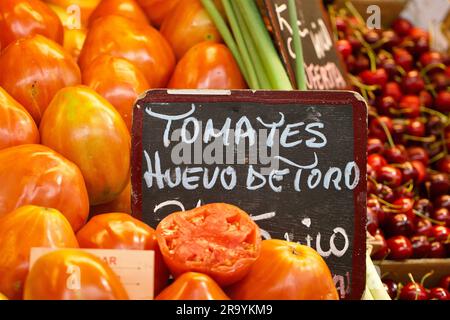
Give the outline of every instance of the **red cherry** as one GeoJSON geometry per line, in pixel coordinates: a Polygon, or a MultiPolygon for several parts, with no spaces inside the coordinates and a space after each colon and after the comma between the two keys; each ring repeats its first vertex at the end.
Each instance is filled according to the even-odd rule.
{"type": "Polygon", "coordinates": [[[406,50],[402,48],[395,48],[393,52],[394,60],[398,66],[402,67],[405,71],[409,71],[412,69],[414,60],[412,55],[406,50]]]}
{"type": "Polygon", "coordinates": [[[365,70],[369,69],[370,65],[370,61],[369,60],[365,55],[360,54],[356,56],[355,63],[354,62],[355,73],[359,73],[365,70]]]}
{"type": "Polygon", "coordinates": [[[416,70],[412,70],[414,71],[410,71],[403,77],[402,82],[402,87],[404,91],[405,92],[409,94],[417,94],[425,88],[425,83],[419,72],[416,70]]]}
{"type": "Polygon", "coordinates": [[[388,164],[385,158],[379,154],[372,154],[368,156],[367,162],[373,169],[373,170],[377,171],[382,167],[388,164]]]}
{"type": "Polygon", "coordinates": [[[425,124],[418,119],[411,119],[408,123],[406,129],[407,133],[410,135],[414,136],[421,137],[425,136],[426,130],[425,124]]]}
{"type": "Polygon", "coordinates": [[[389,132],[392,133],[393,126],[393,122],[391,118],[384,116],[382,116],[377,118],[370,122],[369,130],[372,137],[376,137],[382,140],[382,141],[386,141],[387,139],[386,133],[383,129],[382,124],[384,124],[384,125],[389,132]]]}
{"type": "Polygon", "coordinates": [[[393,80],[398,73],[398,68],[396,63],[394,59],[390,58],[382,58],[384,59],[379,58],[380,61],[378,62],[377,67],[385,70],[388,76],[388,79],[393,80]]]}
{"type": "Polygon", "coordinates": [[[418,177],[418,173],[415,168],[411,162],[406,161],[401,165],[400,169],[402,173],[402,183],[407,183],[410,181],[416,181],[418,177]]]}
{"type": "Polygon", "coordinates": [[[400,296],[400,300],[428,300],[428,294],[425,288],[420,284],[412,282],[411,282],[407,284],[401,289],[400,296]]]}
{"type": "Polygon", "coordinates": [[[385,238],[381,232],[377,232],[374,236],[375,240],[379,245],[377,250],[371,253],[371,257],[375,260],[382,260],[386,258],[389,252],[389,250],[385,238]]]}
{"type": "Polygon", "coordinates": [[[392,236],[397,236],[401,235],[410,237],[414,232],[414,223],[406,214],[400,213],[392,216],[388,218],[386,227],[386,231],[387,235],[392,236]]]}
{"type": "Polygon", "coordinates": [[[396,102],[399,102],[403,95],[400,88],[399,84],[395,82],[388,82],[384,88],[383,89],[383,96],[389,96],[393,98],[396,102]]]}
{"type": "Polygon", "coordinates": [[[390,187],[397,187],[401,185],[402,179],[402,175],[400,170],[390,165],[386,165],[382,167],[377,171],[377,181],[386,185],[390,187]]]}
{"type": "Polygon", "coordinates": [[[367,151],[369,155],[374,153],[379,154],[384,152],[384,144],[380,139],[376,138],[369,138],[367,144],[367,151]]]}
{"type": "Polygon", "coordinates": [[[431,79],[431,81],[433,84],[436,91],[445,91],[450,84],[450,78],[448,78],[445,74],[445,73],[440,70],[437,71],[432,74],[431,79]]]}
{"type": "Polygon", "coordinates": [[[430,193],[433,199],[434,198],[444,194],[448,194],[450,189],[450,182],[447,174],[437,173],[433,174],[428,175],[428,180],[426,183],[428,187],[430,193]]]}
{"type": "Polygon", "coordinates": [[[369,206],[367,209],[367,222],[366,224],[367,230],[371,235],[375,235],[375,233],[379,226],[378,218],[376,212],[372,209],[369,206]]]}
{"type": "Polygon", "coordinates": [[[444,113],[449,112],[450,112],[450,92],[448,91],[440,91],[437,96],[435,100],[435,105],[437,110],[444,113]]]}
{"type": "Polygon", "coordinates": [[[412,25],[408,20],[401,18],[397,18],[393,23],[392,27],[395,32],[400,36],[403,37],[409,35],[411,28],[412,30],[412,25]]]}
{"type": "Polygon", "coordinates": [[[410,240],[412,244],[413,249],[413,253],[412,257],[417,259],[424,258],[428,256],[430,252],[431,246],[430,242],[429,242],[427,237],[423,235],[415,235],[417,236],[413,236],[410,240]]]}
{"type": "Polygon", "coordinates": [[[377,98],[377,103],[376,105],[378,113],[384,115],[390,116],[392,114],[391,110],[394,110],[398,108],[397,103],[393,97],[389,96],[384,96],[378,99],[377,98]]]}
{"type": "Polygon", "coordinates": [[[419,235],[423,235],[427,237],[431,237],[432,233],[432,229],[433,225],[432,224],[429,220],[422,218],[418,218],[416,221],[416,234],[419,235]]]}
{"type": "Polygon", "coordinates": [[[375,214],[376,214],[379,225],[383,225],[385,223],[386,219],[386,213],[383,209],[378,199],[376,198],[371,198],[367,199],[367,208],[371,208],[375,214]]]}
{"type": "Polygon", "coordinates": [[[398,292],[399,287],[397,283],[391,279],[383,279],[382,281],[384,286],[386,289],[389,295],[393,300],[397,298],[398,292]]]}
{"type": "Polygon", "coordinates": [[[396,199],[403,197],[412,198],[415,196],[414,191],[404,185],[401,186],[396,188],[395,187],[394,194],[396,199]]]}
{"type": "Polygon", "coordinates": [[[420,116],[420,100],[418,96],[412,95],[407,95],[402,98],[398,106],[403,115],[408,118],[416,118],[420,116]]]}
{"type": "Polygon", "coordinates": [[[450,290],[450,273],[449,275],[443,276],[440,281],[439,284],[439,286],[447,290],[450,290]]]}
{"type": "Polygon", "coordinates": [[[414,220],[415,216],[413,212],[413,210],[415,202],[412,198],[404,197],[400,197],[402,198],[397,199],[393,204],[400,214],[401,213],[406,214],[410,219],[414,220]]]}
{"type": "Polygon", "coordinates": [[[388,247],[390,251],[389,256],[391,259],[396,260],[402,260],[407,259],[411,257],[413,252],[412,245],[410,241],[407,237],[399,235],[400,236],[395,236],[388,239],[387,242],[388,247]]]}
{"type": "Polygon", "coordinates": [[[370,44],[374,44],[380,40],[380,36],[379,33],[374,30],[369,30],[365,32],[363,36],[365,41],[370,44]]]}
{"type": "Polygon", "coordinates": [[[431,237],[435,239],[435,241],[444,242],[448,241],[450,238],[450,229],[444,226],[443,226],[436,225],[432,227],[431,232],[431,237]]]}
{"type": "Polygon", "coordinates": [[[383,46],[384,49],[391,51],[393,47],[397,46],[400,44],[401,40],[396,32],[395,32],[391,30],[386,30],[382,32],[382,39],[384,43],[383,46]]]}
{"type": "Polygon", "coordinates": [[[386,84],[388,80],[388,76],[385,70],[383,69],[376,69],[375,71],[367,70],[362,71],[359,75],[363,83],[367,85],[377,85],[383,88],[386,84]]]}
{"type": "Polygon", "coordinates": [[[342,17],[336,16],[335,20],[335,24],[338,31],[344,33],[348,32],[347,31],[347,25],[346,21],[342,17]]]}
{"type": "Polygon", "coordinates": [[[415,210],[428,217],[432,215],[430,214],[434,211],[434,207],[433,204],[429,199],[425,198],[420,198],[422,199],[416,200],[414,206],[414,210],[415,210]]]}
{"type": "Polygon", "coordinates": [[[423,166],[427,166],[429,162],[429,157],[427,152],[424,148],[420,147],[411,147],[406,150],[408,155],[408,159],[411,161],[415,161],[414,160],[422,162],[423,166]]]}
{"type": "Polygon", "coordinates": [[[432,217],[433,219],[437,221],[444,222],[446,227],[449,228],[450,228],[450,213],[449,209],[445,208],[439,208],[433,212],[432,217]]]}
{"type": "Polygon", "coordinates": [[[422,162],[417,160],[415,160],[411,161],[411,163],[414,168],[416,175],[415,182],[418,184],[420,184],[426,180],[427,176],[427,172],[426,167],[422,162]]]}
{"type": "Polygon", "coordinates": [[[376,195],[382,199],[387,202],[392,203],[395,199],[396,198],[393,190],[389,186],[381,184],[378,184],[377,191],[376,195]]]}
{"type": "Polygon", "coordinates": [[[421,55],[419,60],[422,66],[422,67],[426,67],[430,65],[433,65],[442,63],[442,56],[439,52],[429,51],[431,52],[426,52],[421,55]]]}
{"type": "Polygon", "coordinates": [[[446,250],[444,246],[441,242],[435,241],[431,243],[430,253],[429,254],[429,258],[439,259],[447,257],[446,256],[446,250]]]}
{"type": "Polygon", "coordinates": [[[445,208],[449,210],[450,210],[450,195],[446,194],[447,195],[442,195],[435,199],[434,204],[437,208],[445,208]]]}
{"type": "Polygon", "coordinates": [[[444,300],[450,300],[450,295],[449,291],[441,287],[436,287],[431,289],[429,295],[429,299],[444,300]]]}
{"type": "Polygon", "coordinates": [[[446,155],[446,156],[438,161],[436,165],[437,169],[441,172],[448,174],[450,174],[450,155],[446,155]]]}
{"type": "Polygon", "coordinates": [[[404,146],[402,145],[396,145],[387,149],[386,149],[383,155],[388,162],[389,163],[395,163],[400,164],[405,162],[408,158],[406,150],[404,146]]]}
{"type": "Polygon", "coordinates": [[[431,94],[427,91],[426,90],[422,90],[419,94],[419,98],[421,105],[429,108],[432,107],[433,102],[433,98],[431,94]]]}
{"type": "Polygon", "coordinates": [[[338,50],[341,54],[344,59],[346,59],[352,52],[352,47],[349,41],[344,39],[340,40],[339,39],[336,43],[336,46],[338,50]]]}

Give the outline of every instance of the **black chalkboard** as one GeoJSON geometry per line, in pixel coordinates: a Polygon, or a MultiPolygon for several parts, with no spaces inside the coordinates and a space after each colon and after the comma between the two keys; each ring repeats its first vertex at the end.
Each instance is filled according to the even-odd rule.
{"type": "MultiPolygon", "coordinates": [[[[321,0],[296,0],[299,24],[299,32],[302,39],[302,44],[304,55],[305,69],[308,89],[313,90],[328,90],[348,88],[347,73],[344,65],[336,49],[334,41],[329,26],[329,20],[324,8],[321,0]]],[[[264,14],[268,17],[272,27],[275,40],[282,57],[292,83],[296,84],[295,73],[295,53],[292,38],[292,30],[289,17],[287,0],[264,0],[262,8],[264,14]]]]}
{"type": "Polygon", "coordinates": [[[262,230],[262,236],[289,240],[311,245],[324,257],[332,272],[342,298],[360,299],[365,283],[365,229],[367,108],[362,98],[354,92],[238,91],[198,92],[157,90],[148,92],[145,97],[137,101],[133,114],[132,195],[133,215],[155,228],[161,219],[172,212],[191,209],[201,204],[217,202],[231,203],[238,206],[253,216],[262,230]]]}

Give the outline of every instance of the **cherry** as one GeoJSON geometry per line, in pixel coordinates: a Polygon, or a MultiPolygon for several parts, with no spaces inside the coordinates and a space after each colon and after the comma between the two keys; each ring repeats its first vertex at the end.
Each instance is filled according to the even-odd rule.
{"type": "Polygon", "coordinates": [[[367,193],[370,194],[375,194],[376,192],[376,187],[375,183],[369,180],[367,180],[367,193]]]}
{"type": "Polygon", "coordinates": [[[344,18],[340,17],[341,16],[336,16],[335,19],[335,24],[338,31],[344,33],[344,34],[347,33],[347,24],[344,18]]]}
{"type": "Polygon", "coordinates": [[[446,155],[446,156],[438,161],[436,165],[437,169],[441,172],[448,174],[450,174],[450,155],[446,155]]]}
{"type": "Polygon", "coordinates": [[[369,70],[365,70],[360,73],[359,75],[363,83],[367,85],[377,85],[383,88],[386,84],[388,80],[388,76],[385,70],[385,69],[380,68],[373,71],[369,70]]]}
{"type": "Polygon", "coordinates": [[[392,133],[392,137],[394,141],[394,143],[404,145],[406,142],[405,136],[406,132],[406,127],[403,121],[395,121],[394,119],[392,133]]]}
{"type": "Polygon", "coordinates": [[[416,174],[415,182],[418,184],[420,184],[426,180],[427,176],[427,172],[426,167],[422,162],[417,160],[412,160],[411,163],[415,170],[416,174]]]}
{"type": "Polygon", "coordinates": [[[368,154],[375,154],[373,153],[379,154],[384,152],[384,142],[377,138],[369,138],[367,142],[367,150],[368,154]]]}
{"type": "Polygon", "coordinates": [[[429,108],[432,106],[433,102],[433,98],[431,94],[427,91],[425,90],[421,90],[419,94],[419,98],[421,105],[429,108]]]}
{"type": "Polygon", "coordinates": [[[370,122],[369,129],[371,136],[376,137],[382,140],[382,141],[386,141],[387,137],[382,125],[382,123],[391,134],[392,132],[393,126],[393,122],[391,118],[386,116],[381,116],[370,122]]]}
{"type": "Polygon", "coordinates": [[[405,186],[407,185],[402,185],[402,186],[395,188],[394,193],[396,199],[404,197],[411,198],[413,198],[415,194],[414,194],[413,190],[410,189],[412,188],[405,186]]]}
{"type": "Polygon", "coordinates": [[[379,154],[372,154],[368,156],[367,163],[376,171],[377,171],[382,167],[388,164],[385,158],[379,154]]]}
{"type": "Polygon", "coordinates": [[[377,100],[377,105],[376,103],[378,113],[382,114],[383,115],[391,116],[392,115],[391,110],[393,110],[397,109],[397,103],[393,97],[391,96],[384,96],[378,99],[377,100]]]}
{"type": "Polygon", "coordinates": [[[367,230],[371,235],[375,235],[375,233],[379,226],[379,223],[377,215],[375,211],[369,207],[367,209],[367,222],[366,224],[367,230]]]}
{"type": "Polygon", "coordinates": [[[383,89],[383,96],[389,96],[393,98],[396,102],[399,102],[403,95],[403,94],[401,91],[400,86],[398,83],[394,82],[388,82],[383,89]]]}
{"type": "Polygon", "coordinates": [[[389,253],[389,257],[394,260],[402,260],[407,259],[411,257],[413,252],[412,245],[410,241],[407,237],[400,235],[399,236],[395,236],[388,239],[387,242],[388,247],[390,251],[389,253]]]}
{"type": "Polygon", "coordinates": [[[408,155],[408,159],[411,161],[419,161],[425,166],[427,166],[429,162],[429,157],[427,152],[424,148],[420,147],[411,147],[406,150],[408,155]]]}
{"type": "Polygon", "coordinates": [[[402,181],[402,176],[401,171],[397,168],[390,165],[385,165],[380,168],[377,172],[377,181],[386,185],[390,187],[399,187],[402,181]]]}
{"type": "Polygon", "coordinates": [[[415,235],[417,236],[413,236],[410,240],[412,244],[413,249],[413,253],[412,257],[417,259],[424,258],[428,256],[431,248],[431,245],[426,236],[422,235],[415,235]]]}
{"type": "Polygon", "coordinates": [[[382,281],[384,286],[386,290],[389,295],[393,300],[397,298],[399,286],[398,285],[394,280],[390,279],[383,279],[382,281]]]}
{"type": "Polygon", "coordinates": [[[394,48],[393,54],[395,63],[406,71],[410,71],[412,69],[414,60],[412,55],[406,50],[402,48],[394,48]]]}
{"type": "Polygon", "coordinates": [[[408,158],[406,150],[404,146],[402,145],[396,145],[387,149],[386,149],[383,155],[388,162],[389,163],[395,163],[400,164],[405,162],[408,158]]]}
{"type": "Polygon", "coordinates": [[[407,183],[410,181],[416,181],[418,177],[418,173],[417,171],[411,162],[407,161],[403,163],[400,168],[402,173],[402,183],[407,183]]]}
{"type": "Polygon", "coordinates": [[[444,246],[441,242],[435,241],[431,243],[430,253],[429,254],[429,258],[439,259],[447,257],[446,256],[446,250],[444,246]]]}
{"type": "Polygon", "coordinates": [[[365,70],[369,69],[370,65],[370,61],[369,60],[365,55],[359,54],[356,58],[354,63],[355,73],[359,73],[365,70]]]}
{"type": "Polygon", "coordinates": [[[422,218],[418,218],[416,221],[416,234],[419,235],[423,235],[427,237],[431,237],[432,233],[432,228],[433,226],[430,220],[422,218]]]}
{"type": "Polygon", "coordinates": [[[435,100],[435,106],[438,111],[446,113],[446,112],[450,112],[450,92],[448,91],[440,91],[437,96],[435,100]]]}
{"type": "Polygon", "coordinates": [[[447,276],[444,276],[440,279],[439,286],[447,290],[450,290],[450,275],[445,275],[447,276]]]}
{"type": "Polygon", "coordinates": [[[394,59],[390,58],[385,58],[381,60],[380,60],[378,64],[376,65],[380,68],[385,70],[390,80],[394,79],[395,77],[398,73],[398,68],[396,63],[394,59]]]}
{"type": "Polygon", "coordinates": [[[393,204],[398,211],[399,212],[405,214],[410,218],[413,219],[415,218],[415,213],[414,215],[413,210],[415,202],[412,198],[406,197],[402,197],[395,200],[393,204]]]}
{"type": "Polygon", "coordinates": [[[374,235],[375,241],[377,241],[379,244],[379,248],[375,251],[371,253],[371,257],[375,260],[382,260],[386,258],[389,252],[389,249],[386,241],[384,237],[381,233],[377,233],[374,235]]]}
{"type": "Polygon", "coordinates": [[[424,215],[428,217],[431,216],[432,212],[434,211],[434,207],[432,203],[429,199],[425,198],[418,199],[420,200],[415,201],[414,207],[413,209],[424,215]]]}
{"type": "Polygon", "coordinates": [[[426,130],[425,124],[418,119],[411,119],[408,123],[406,127],[406,132],[410,135],[414,136],[421,137],[425,136],[426,130]]]}
{"type": "Polygon", "coordinates": [[[421,28],[417,27],[412,27],[409,32],[409,36],[413,39],[424,38],[429,38],[429,33],[425,30],[421,28]]]}
{"type": "Polygon", "coordinates": [[[433,219],[437,221],[444,222],[446,227],[449,228],[450,228],[450,213],[449,209],[445,208],[439,208],[433,212],[432,217],[433,219]]]}
{"type": "Polygon", "coordinates": [[[406,214],[400,213],[392,216],[388,218],[386,228],[387,234],[390,236],[396,236],[400,235],[407,236],[411,236],[414,232],[414,226],[413,222],[406,214]]]}
{"type": "Polygon", "coordinates": [[[431,230],[431,237],[435,239],[435,241],[444,242],[448,241],[450,237],[450,229],[444,226],[434,225],[431,230]]]}
{"type": "MultiPolygon", "coordinates": [[[[367,176],[375,180],[376,180],[376,170],[374,170],[372,166],[370,164],[366,164],[367,170],[367,176]]],[[[370,181],[369,179],[368,181],[370,181]]]]}
{"type": "Polygon", "coordinates": [[[421,55],[419,60],[422,67],[426,67],[430,65],[434,65],[439,64],[443,62],[442,56],[439,52],[429,51],[430,52],[426,52],[421,55]]]}
{"type": "Polygon", "coordinates": [[[354,52],[356,52],[360,50],[362,46],[362,44],[360,40],[356,37],[353,35],[349,35],[347,38],[354,52]]]}
{"type": "Polygon", "coordinates": [[[431,80],[434,86],[435,90],[440,91],[445,91],[450,84],[450,78],[447,77],[444,73],[444,72],[437,71],[431,76],[431,80]]]}
{"type": "Polygon", "coordinates": [[[349,41],[344,39],[342,40],[338,40],[336,43],[337,50],[341,53],[342,57],[345,59],[349,56],[350,56],[353,50],[351,45],[349,41]]]}
{"type": "Polygon", "coordinates": [[[428,187],[431,196],[434,198],[444,194],[448,194],[450,187],[450,182],[447,174],[437,173],[429,175],[428,180],[426,183],[428,187]]]}
{"type": "Polygon", "coordinates": [[[420,284],[413,282],[411,282],[407,284],[401,289],[400,296],[400,300],[428,300],[428,294],[425,288],[420,284]]]}
{"type": "Polygon", "coordinates": [[[382,32],[382,37],[384,44],[383,43],[383,48],[390,51],[391,49],[392,51],[393,47],[397,46],[400,44],[401,40],[397,33],[391,30],[386,30],[382,32]]]}
{"type": "Polygon", "coordinates": [[[412,70],[414,71],[410,71],[403,77],[402,82],[402,87],[405,93],[412,94],[417,94],[425,88],[425,83],[419,72],[416,70],[412,70]]]}
{"type": "Polygon", "coordinates": [[[393,190],[389,186],[381,184],[379,184],[377,190],[377,196],[387,202],[392,203],[395,199],[396,198],[393,190]]]}
{"type": "Polygon", "coordinates": [[[429,299],[446,300],[450,300],[450,292],[447,290],[443,288],[439,287],[434,287],[436,288],[432,288],[429,293],[429,299]]]}
{"type": "Polygon", "coordinates": [[[437,208],[445,208],[449,210],[450,210],[450,195],[448,194],[444,194],[446,195],[442,195],[435,199],[434,204],[437,208]]]}
{"type": "Polygon", "coordinates": [[[405,95],[401,100],[398,106],[403,115],[408,118],[416,118],[420,116],[420,100],[418,96],[414,95],[405,95]]]}
{"type": "Polygon", "coordinates": [[[412,25],[408,20],[401,18],[397,18],[393,23],[392,27],[393,29],[399,36],[404,37],[408,35],[409,35],[411,28],[412,30],[412,25]]]}
{"type": "Polygon", "coordinates": [[[442,121],[440,117],[436,115],[433,115],[429,117],[426,126],[427,124],[427,130],[430,135],[432,135],[439,136],[442,130],[443,126],[443,125],[442,121]]]}
{"type": "Polygon", "coordinates": [[[365,32],[363,36],[365,41],[370,44],[374,44],[380,40],[380,36],[379,33],[374,30],[369,30],[365,32]]]}

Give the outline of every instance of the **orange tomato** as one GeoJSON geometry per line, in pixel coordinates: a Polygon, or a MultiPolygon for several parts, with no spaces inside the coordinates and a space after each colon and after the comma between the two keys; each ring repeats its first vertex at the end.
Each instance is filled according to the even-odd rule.
{"type": "Polygon", "coordinates": [[[154,300],[230,300],[227,296],[213,279],[204,274],[192,272],[187,272],[175,280],[175,282],[161,292],[154,300]]]}
{"type": "Polygon", "coordinates": [[[90,88],[85,86],[64,87],[55,96],[44,115],[40,126],[41,142],[45,145],[60,153],[79,167],[85,180],[91,205],[107,203],[117,198],[124,189],[129,181],[130,160],[130,135],[126,126],[120,115],[110,103],[90,88]]]}
{"type": "Polygon", "coordinates": [[[212,42],[203,42],[194,46],[185,54],[176,67],[168,86],[169,88],[178,89],[243,89],[247,88],[245,81],[242,76],[239,68],[230,51],[225,45],[212,42]]]}
{"type": "Polygon", "coordinates": [[[145,76],[131,63],[125,59],[113,57],[108,55],[101,55],[90,64],[84,71],[82,77],[83,83],[93,89],[111,103],[121,115],[131,133],[132,123],[132,112],[134,104],[139,94],[143,93],[149,86],[145,76]]]}
{"type": "Polygon", "coordinates": [[[38,125],[42,115],[55,94],[59,90],[64,87],[81,83],[81,76],[80,71],[76,63],[70,55],[58,44],[40,35],[39,35],[18,40],[6,48],[0,55],[0,85],[13,97],[27,109],[38,125]]]}
{"type": "Polygon", "coordinates": [[[121,213],[109,213],[95,216],[76,234],[81,248],[88,248],[115,249],[138,250],[153,250],[155,253],[155,295],[159,293],[167,284],[169,276],[169,271],[165,265],[159,249],[154,230],[151,227],[127,214],[121,213]]]}
{"type": "Polygon", "coordinates": [[[0,300],[8,300],[8,298],[4,295],[0,293],[0,300]]]}
{"type": "Polygon", "coordinates": [[[131,179],[126,187],[118,197],[111,202],[95,206],[91,206],[90,211],[90,216],[93,216],[106,213],[115,212],[120,212],[130,214],[132,213],[131,208],[131,179]]]}
{"type": "Polygon", "coordinates": [[[162,24],[165,18],[172,13],[176,6],[181,0],[137,0],[137,1],[145,11],[152,24],[158,27],[162,24]]]}
{"type": "Polygon", "coordinates": [[[76,232],[85,222],[88,216],[89,208],[88,197],[84,180],[78,167],[52,150],[42,145],[21,145],[1,150],[0,151],[0,217],[22,206],[29,204],[58,209],[68,220],[76,232]]]}
{"type": "Polygon", "coordinates": [[[261,239],[259,229],[247,213],[235,206],[223,203],[215,203],[202,206],[188,211],[172,213],[164,218],[158,225],[156,231],[159,246],[165,262],[172,274],[176,277],[186,272],[192,271],[206,274],[210,276],[221,286],[227,286],[242,279],[249,271],[251,266],[259,255],[261,239]]]}
{"type": "Polygon", "coordinates": [[[220,42],[221,38],[220,34],[211,20],[208,14],[201,4],[200,0],[184,0],[179,3],[174,10],[164,21],[161,28],[161,32],[171,45],[174,50],[177,59],[181,59],[188,50],[195,45],[201,42],[207,41],[220,42]]]}
{"type": "Polygon", "coordinates": [[[71,226],[67,220],[58,210],[34,206],[23,206],[0,218],[0,291],[4,293],[11,299],[18,299],[22,298],[23,286],[28,273],[29,265],[30,250],[34,247],[69,248],[77,248],[78,244],[71,226]]]}
{"type": "Polygon", "coordinates": [[[227,289],[227,292],[232,299],[241,300],[339,300],[338,295],[329,268],[321,256],[312,248],[295,243],[279,240],[263,240],[261,248],[261,254],[245,278],[227,289]]]}
{"type": "Polygon", "coordinates": [[[39,0],[2,0],[0,3],[0,49],[4,49],[11,43],[21,38],[33,35],[40,34],[61,44],[63,41],[63,28],[61,23],[56,14],[47,6],[39,0]]]}
{"type": "Polygon", "coordinates": [[[77,61],[83,47],[87,32],[86,30],[82,29],[74,29],[64,28],[64,49],[77,61]]]}
{"type": "Polygon", "coordinates": [[[7,93],[4,89],[0,87],[0,150],[6,148],[22,144],[28,144],[39,143],[39,134],[35,122],[26,110],[7,93]]]}
{"type": "Polygon", "coordinates": [[[40,257],[31,268],[25,284],[24,295],[24,300],[128,300],[128,295],[118,277],[108,265],[99,258],[89,253],[80,250],[68,249],[61,249],[46,254],[40,257]]]}
{"type": "Polygon", "coordinates": [[[46,3],[58,6],[60,7],[75,19],[79,19],[79,23],[84,27],[86,27],[90,16],[97,6],[102,0],[44,0],[46,3]]]}
{"type": "Polygon", "coordinates": [[[139,5],[133,0],[103,0],[97,7],[94,11],[90,17],[89,24],[91,24],[97,19],[104,16],[111,15],[116,15],[124,17],[134,21],[140,24],[149,24],[148,20],[146,15],[139,5]]]}
{"type": "Polygon", "coordinates": [[[89,31],[83,49],[79,58],[79,63],[83,72],[99,56],[103,54],[108,54],[112,56],[127,59],[137,67],[144,75],[147,79],[150,88],[165,87],[167,83],[175,65],[175,58],[172,50],[169,44],[159,32],[150,26],[137,23],[123,17],[111,15],[100,18],[95,21],[89,31]]]}

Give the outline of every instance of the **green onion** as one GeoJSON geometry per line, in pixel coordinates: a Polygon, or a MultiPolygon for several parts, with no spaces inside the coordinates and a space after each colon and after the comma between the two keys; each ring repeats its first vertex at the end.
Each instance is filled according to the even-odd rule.
{"type": "Polygon", "coordinates": [[[306,83],[306,78],[304,64],[304,60],[302,44],[301,38],[299,33],[298,24],[297,8],[296,5],[295,0],[288,0],[288,8],[291,26],[293,30],[293,41],[295,50],[296,58],[296,75],[297,85],[300,90],[307,90],[306,83]]]}

